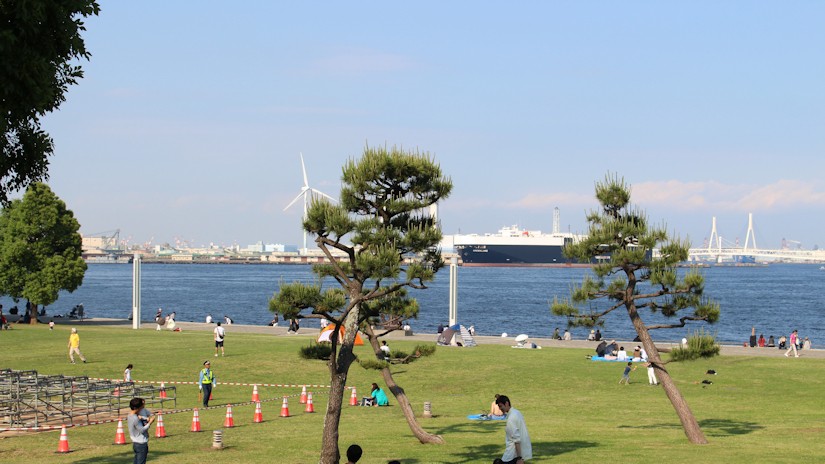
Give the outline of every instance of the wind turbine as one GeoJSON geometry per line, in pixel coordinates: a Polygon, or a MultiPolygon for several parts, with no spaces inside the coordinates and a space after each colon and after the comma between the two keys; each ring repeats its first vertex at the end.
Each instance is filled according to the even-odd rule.
{"type": "MultiPolygon", "coordinates": [[[[307,175],[302,154],[301,152],[300,156],[302,168],[304,184],[300,192],[284,209],[285,212],[303,196],[303,213],[302,220],[306,218],[308,205],[313,195],[319,195],[325,197],[334,202],[336,201],[334,198],[316,189],[310,187],[308,183],[307,175]]],[[[307,233],[304,229],[303,236],[303,247],[300,253],[306,255],[307,253],[307,233]]]]}

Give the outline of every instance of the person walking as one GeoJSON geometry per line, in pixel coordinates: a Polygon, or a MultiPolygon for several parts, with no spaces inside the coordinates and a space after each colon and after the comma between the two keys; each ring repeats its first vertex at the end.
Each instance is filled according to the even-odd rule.
{"type": "Polygon", "coordinates": [[[148,445],[149,435],[148,431],[151,424],[155,419],[145,408],[145,399],[135,397],[129,403],[131,410],[127,417],[127,423],[131,440],[133,444],[134,458],[134,464],[145,464],[147,460],[149,450],[148,445]]]}
{"type": "Polygon", "coordinates": [[[86,359],[79,349],[80,339],[79,335],[76,328],[71,328],[71,333],[69,339],[68,345],[70,362],[75,365],[74,354],[76,352],[84,364],[88,361],[86,359]]]}
{"type": "Polygon", "coordinates": [[[215,349],[215,357],[219,356],[218,355],[219,348],[221,352],[221,356],[225,355],[224,349],[224,345],[225,329],[221,326],[221,322],[217,322],[215,328],[213,332],[214,333],[215,349]]]}
{"type": "Polygon", "coordinates": [[[505,395],[501,395],[496,399],[496,403],[503,413],[507,415],[507,420],[505,430],[505,450],[503,456],[494,460],[494,464],[522,464],[527,460],[532,458],[532,447],[530,437],[522,413],[511,406],[509,398],[505,395]]]}
{"type": "Polygon", "coordinates": [[[215,379],[214,374],[211,370],[211,364],[208,360],[203,363],[204,368],[200,371],[199,380],[199,389],[203,396],[202,403],[204,407],[208,407],[209,400],[213,388],[215,384],[215,379]]]}
{"type": "Polygon", "coordinates": [[[132,368],[133,370],[133,366],[130,362],[126,367],[124,371],[124,382],[128,382],[131,383],[132,381],[131,374],[132,368]]]}
{"type": "Polygon", "coordinates": [[[789,346],[787,350],[784,354],[787,358],[792,351],[795,357],[800,357],[797,350],[798,336],[798,330],[794,330],[790,335],[789,346]]]}

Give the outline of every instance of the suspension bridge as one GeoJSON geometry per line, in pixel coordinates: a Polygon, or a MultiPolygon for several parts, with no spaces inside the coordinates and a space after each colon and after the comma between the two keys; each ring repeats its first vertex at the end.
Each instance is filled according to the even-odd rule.
{"type": "MultiPolygon", "coordinates": [[[[753,227],[753,215],[749,213],[747,233],[743,247],[739,245],[738,240],[734,243],[727,242],[718,234],[716,220],[713,216],[711,234],[704,247],[698,248],[690,248],[689,253],[689,261],[741,262],[770,261],[795,262],[813,262],[817,263],[825,262],[825,250],[809,250],[784,246],[780,249],[774,249],[758,248],[753,227]]],[[[783,240],[783,245],[790,243],[799,243],[793,241],[787,242],[783,240]]]]}

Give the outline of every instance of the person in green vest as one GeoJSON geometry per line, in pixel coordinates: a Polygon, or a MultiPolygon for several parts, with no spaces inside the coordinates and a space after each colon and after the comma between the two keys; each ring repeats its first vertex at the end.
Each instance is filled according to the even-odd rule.
{"type": "Polygon", "coordinates": [[[208,360],[203,363],[204,368],[200,371],[199,380],[199,389],[203,397],[203,406],[208,408],[209,404],[208,404],[211,394],[213,388],[216,384],[214,374],[211,370],[211,364],[208,360]]]}

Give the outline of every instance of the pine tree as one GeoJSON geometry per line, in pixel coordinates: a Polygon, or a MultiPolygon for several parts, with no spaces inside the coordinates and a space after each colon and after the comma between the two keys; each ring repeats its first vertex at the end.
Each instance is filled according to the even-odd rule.
{"type": "Polygon", "coordinates": [[[588,214],[589,229],[587,237],[565,248],[565,255],[583,262],[591,262],[600,257],[609,257],[591,267],[595,277],[586,276],[581,285],[574,288],[569,299],[554,299],[551,308],[553,314],[567,317],[569,325],[590,327],[602,324],[604,316],[619,308],[626,310],[665,392],[677,413],[688,438],[692,443],[703,444],[707,441],[686,401],[670,376],[650,334],[650,330],[683,327],[690,321],[717,322],[720,312],[719,305],[704,296],[704,277],[693,269],[680,276],[676,266],[688,258],[689,243],[670,236],[664,226],[650,226],[645,215],[630,204],[630,187],[615,175],[607,175],[604,181],[596,184],[596,196],[602,208],[588,214]],[[669,318],[678,318],[678,322],[648,326],[643,322],[640,311],[645,309],[660,313],[669,318]],[[591,304],[596,300],[606,300],[604,309],[579,310],[579,305],[591,304]]]}
{"type": "MultiPolygon", "coordinates": [[[[335,326],[332,336],[332,354],[328,363],[331,379],[331,386],[324,426],[320,463],[338,463],[338,430],[344,391],[349,369],[355,358],[353,351],[355,336],[359,328],[373,312],[367,310],[369,302],[389,298],[395,293],[407,288],[423,289],[443,264],[438,245],[442,236],[435,218],[426,213],[429,207],[450,194],[453,185],[429,155],[393,147],[366,147],[360,159],[350,159],[343,168],[340,202],[335,204],[324,198],[313,198],[302,227],[316,236],[315,241],[329,263],[313,265],[313,271],[319,279],[317,284],[294,283],[282,285],[270,301],[270,310],[280,313],[285,319],[300,318],[326,318],[335,326]],[[339,286],[325,289],[321,284],[333,279],[339,286]],[[343,326],[344,336],[339,340],[339,330],[343,326]]],[[[419,440],[437,441],[441,439],[420,430],[419,440]]]]}

